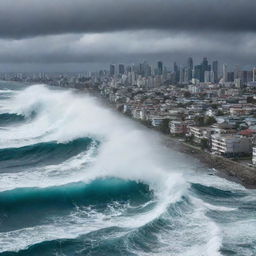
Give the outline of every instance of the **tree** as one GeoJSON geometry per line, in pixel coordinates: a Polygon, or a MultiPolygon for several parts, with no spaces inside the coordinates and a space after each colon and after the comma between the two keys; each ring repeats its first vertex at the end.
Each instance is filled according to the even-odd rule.
{"type": "Polygon", "coordinates": [[[211,116],[206,116],[204,120],[204,124],[207,126],[211,125],[217,122],[215,118],[211,116]]]}
{"type": "Polygon", "coordinates": [[[204,138],[202,138],[201,141],[200,145],[201,149],[208,149],[209,147],[209,143],[208,139],[204,138]]]}
{"type": "Polygon", "coordinates": [[[214,109],[217,109],[219,105],[217,104],[213,104],[210,106],[214,109]]]}
{"type": "Polygon", "coordinates": [[[181,113],[181,120],[184,121],[185,121],[186,117],[185,113],[181,113]]]}
{"type": "Polygon", "coordinates": [[[186,142],[193,143],[194,139],[194,135],[192,134],[188,136],[186,136],[186,139],[185,137],[186,142]]]}
{"type": "Polygon", "coordinates": [[[151,127],[152,126],[150,121],[148,120],[141,120],[141,123],[147,127],[151,127]]]}
{"type": "Polygon", "coordinates": [[[255,101],[254,97],[249,96],[248,98],[247,96],[247,103],[256,103],[256,99],[255,101]]]}
{"type": "Polygon", "coordinates": [[[184,94],[185,99],[186,98],[190,98],[191,97],[191,93],[189,91],[185,91],[184,94]]]}
{"type": "Polygon", "coordinates": [[[194,120],[197,127],[198,126],[204,126],[204,117],[202,116],[196,116],[194,120]]]}
{"type": "Polygon", "coordinates": [[[170,120],[171,119],[164,119],[160,125],[159,128],[159,130],[165,134],[169,134],[170,132],[169,124],[170,120]]]}
{"type": "Polygon", "coordinates": [[[224,114],[225,113],[221,110],[218,110],[216,114],[216,116],[223,116],[224,114]]]}

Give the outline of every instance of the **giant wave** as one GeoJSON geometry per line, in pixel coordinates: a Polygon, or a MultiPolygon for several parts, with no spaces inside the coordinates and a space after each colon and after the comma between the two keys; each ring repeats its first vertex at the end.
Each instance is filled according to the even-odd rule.
{"type": "MultiPolygon", "coordinates": [[[[87,95],[76,94],[70,90],[53,90],[45,85],[36,85],[18,89],[16,84],[15,93],[8,93],[0,102],[0,121],[4,129],[0,129],[0,255],[180,255],[184,256],[203,255],[253,255],[249,252],[255,252],[255,230],[256,224],[253,218],[255,191],[248,191],[241,186],[214,176],[210,176],[205,172],[195,173],[196,168],[206,168],[191,159],[170,149],[166,149],[161,143],[161,137],[124,118],[101,105],[98,100],[87,95]],[[236,223],[240,228],[239,233],[232,232],[236,223]],[[250,225],[251,235],[245,231],[250,225]]],[[[3,90],[9,90],[6,83],[3,90]]]]}

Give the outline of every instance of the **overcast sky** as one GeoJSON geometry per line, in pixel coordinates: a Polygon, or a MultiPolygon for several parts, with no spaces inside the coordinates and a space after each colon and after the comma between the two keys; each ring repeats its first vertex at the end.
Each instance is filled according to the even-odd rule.
{"type": "Polygon", "coordinates": [[[0,70],[15,70],[26,71],[31,70],[77,70],[101,68],[111,63],[130,63],[145,60],[152,62],[161,59],[169,65],[176,60],[182,64],[188,56],[192,56],[198,61],[204,56],[208,56],[210,60],[217,59],[221,61],[242,66],[256,64],[256,0],[71,0],[0,0],[0,70]]]}

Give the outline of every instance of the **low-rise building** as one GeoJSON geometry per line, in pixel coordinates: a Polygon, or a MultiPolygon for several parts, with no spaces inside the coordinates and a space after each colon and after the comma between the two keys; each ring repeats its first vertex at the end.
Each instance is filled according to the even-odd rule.
{"type": "Polygon", "coordinates": [[[188,129],[188,135],[193,136],[193,141],[196,143],[200,144],[203,137],[203,133],[204,129],[203,127],[191,126],[189,126],[188,129]]]}
{"type": "Polygon", "coordinates": [[[253,146],[252,155],[252,161],[253,165],[256,165],[256,146],[253,146]]]}
{"type": "Polygon", "coordinates": [[[248,138],[235,135],[227,135],[215,134],[211,136],[212,146],[212,152],[214,152],[221,155],[230,156],[243,155],[250,154],[252,150],[252,144],[250,139],[248,138]]]}
{"type": "Polygon", "coordinates": [[[171,121],[169,124],[170,129],[170,133],[174,135],[182,135],[186,133],[187,129],[187,127],[186,123],[185,123],[181,121],[171,121]]]}
{"type": "Polygon", "coordinates": [[[151,122],[152,126],[157,127],[159,127],[162,123],[166,117],[158,116],[153,116],[155,117],[151,117],[151,122]]]}

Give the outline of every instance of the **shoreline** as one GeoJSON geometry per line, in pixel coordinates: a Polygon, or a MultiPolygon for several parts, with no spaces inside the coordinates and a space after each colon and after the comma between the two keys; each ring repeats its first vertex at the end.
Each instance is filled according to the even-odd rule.
{"type": "MultiPolygon", "coordinates": [[[[99,93],[99,91],[93,90],[86,88],[71,88],[80,93],[88,94],[96,98],[100,101],[101,104],[113,110],[117,113],[124,118],[131,120],[145,128],[147,128],[161,137],[161,141],[163,145],[168,148],[181,153],[189,156],[195,159],[199,160],[200,163],[204,165],[206,169],[215,169],[212,175],[216,175],[222,178],[238,183],[242,185],[248,189],[256,189],[256,168],[252,168],[248,166],[243,165],[230,159],[215,155],[209,153],[204,151],[197,147],[179,140],[183,138],[175,137],[165,134],[157,130],[152,127],[147,126],[141,122],[120,112],[116,109],[115,105],[110,102],[99,93]]],[[[56,87],[53,85],[48,85],[51,87],[56,87]]]]}
{"type": "Polygon", "coordinates": [[[163,143],[166,147],[171,148],[177,151],[190,156],[200,161],[205,167],[211,169],[215,170],[214,176],[215,175],[240,184],[244,186],[245,188],[250,189],[256,189],[256,171],[252,168],[244,166],[232,160],[219,156],[211,154],[186,143],[178,141],[180,140],[178,139],[164,134],[163,143]]]}
{"type": "Polygon", "coordinates": [[[190,156],[196,159],[206,167],[206,168],[215,170],[215,173],[213,174],[231,181],[238,183],[242,185],[248,189],[256,189],[256,168],[247,167],[239,163],[227,158],[209,153],[204,151],[197,147],[184,142],[179,140],[183,138],[172,137],[171,135],[164,134],[157,130],[152,127],[147,126],[138,120],[123,114],[116,109],[115,105],[111,103],[98,92],[89,90],[83,90],[84,93],[87,93],[99,99],[102,104],[112,109],[116,112],[125,117],[147,128],[161,136],[161,140],[164,146],[168,148],[190,156]]]}

